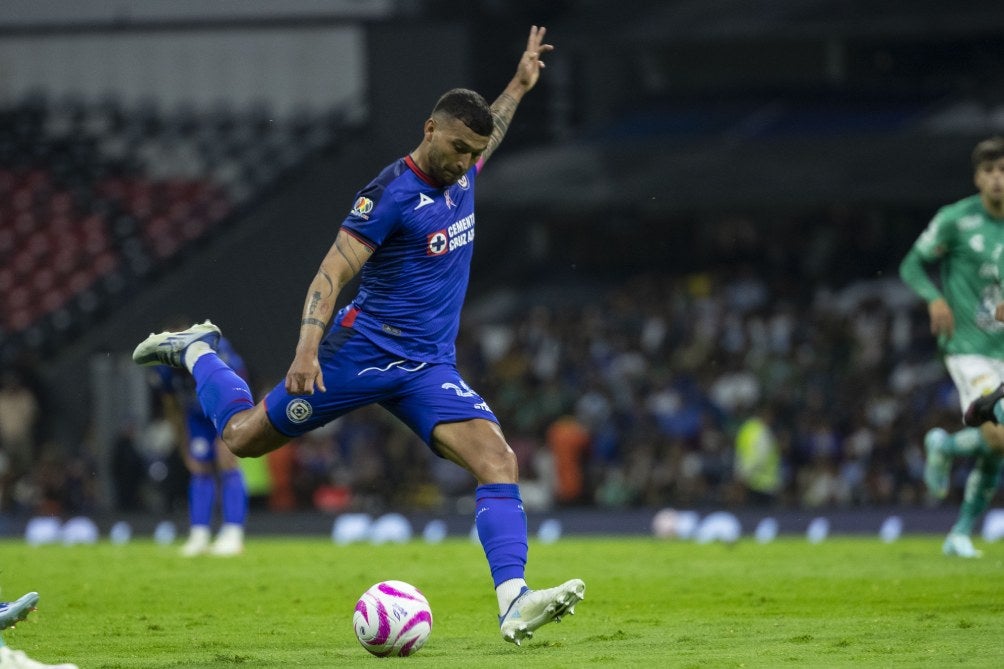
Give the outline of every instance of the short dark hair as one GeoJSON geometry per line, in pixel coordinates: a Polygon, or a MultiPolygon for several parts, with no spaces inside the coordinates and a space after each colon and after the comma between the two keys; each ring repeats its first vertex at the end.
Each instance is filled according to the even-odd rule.
{"type": "Polygon", "coordinates": [[[490,107],[484,97],[472,90],[461,88],[455,88],[448,91],[441,96],[434,107],[432,113],[433,115],[444,114],[462,121],[466,126],[479,135],[490,136],[494,128],[494,123],[490,107]]]}
{"type": "Polygon", "coordinates": [[[972,155],[972,164],[974,169],[978,169],[981,164],[985,162],[992,162],[1004,158],[1004,137],[1000,136],[994,136],[979,142],[974,149],[972,155]]]}

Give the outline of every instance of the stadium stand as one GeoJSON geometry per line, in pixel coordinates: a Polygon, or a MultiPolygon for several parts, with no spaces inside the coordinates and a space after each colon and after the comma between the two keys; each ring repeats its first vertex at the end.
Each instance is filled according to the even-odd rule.
{"type": "Polygon", "coordinates": [[[235,214],[259,198],[308,156],[329,144],[333,137],[338,115],[273,120],[266,109],[167,112],[152,104],[130,110],[111,100],[94,106],[77,101],[56,101],[39,94],[0,111],[0,293],[5,295],[0,310],[0,356],[10,361],[21,347],[48,352],[103,314],[122,304],[122,298],[142,290],[144,283],[174,265],[185,250],[197,245],[235,214]]]}

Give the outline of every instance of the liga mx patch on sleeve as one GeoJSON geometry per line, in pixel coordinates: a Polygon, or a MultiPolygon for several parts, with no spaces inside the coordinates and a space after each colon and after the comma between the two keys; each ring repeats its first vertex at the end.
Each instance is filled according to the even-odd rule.
{"type": "Polygon", "coordinates": [[[355,202],[351,211],[351,215],[355,216],[362,219],[367,220],[374,207],[374,201],[364,196],[360,196],[355,202]]]}

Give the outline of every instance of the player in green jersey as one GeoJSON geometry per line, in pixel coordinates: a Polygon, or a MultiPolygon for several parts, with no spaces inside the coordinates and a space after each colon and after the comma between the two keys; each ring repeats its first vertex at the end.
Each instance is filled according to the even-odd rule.
{"type": "MultiPolygon", "coordinates": [[[[946,366],[957,389],[963,412],[980,397],[994,392],[1004,381],[1004,324],[995,318],[997,305],[1004,302],[1004,137],[993,137],[980,142],[973,151],[972,162],[977,193],[940,209],[903,259],[899,276],[927,303],[932,334],[936,336],[946,366]],[[940,287],[927,274],[927,264],[936,263],[940,268],[940,287]]],[[[973,527],[993,499],[1004,462],[1004,427],[989,419],[951,433],[938,427],[925,434],[925,482],[934,497],[946,497],[952,464],[956,457],[973,457],[974,463],[966,483],[960,514],[943,544],[944,554],[974,559],[982,554],[972,546],[973,527]]]]}

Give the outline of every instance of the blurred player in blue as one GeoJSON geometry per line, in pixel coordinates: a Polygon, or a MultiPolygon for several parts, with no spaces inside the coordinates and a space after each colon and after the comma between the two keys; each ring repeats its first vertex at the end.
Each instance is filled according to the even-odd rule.
{"type": "MultiPolygon", "coordinates": [[[[217,430],[200,405],[191,376],[173,367],[161,365],[156,367],[153,382],[163,404],[166,416],[176,427],[187,445],[183,457],[190,474],[188,492],[190,527],[189,536],[180,553],[187,557],[208,554],[220,556],[233,556],[243,552],[244,528],[248,505],[248,495],[244,479],[236,457],[217,437],[217,430]],[[222,524],[216,539],[212,540],[211,529],[217,494],[218,481],[222,524]]],[[[217,355],[246,383],[248,375],[244,362],[227,339],[220,337],[217,346],[217,355]]]]}
{"type": "Polygon", "coordinates": [[[513,78],[491,106],[478,92],[454,88],[441,96],[423,126],[421,142],[411,153],[392,162],[360,192],[307,291],[294,358],[285,378],[257,405],[242,379],[215,353],[221,333],[209,320],[183,331],[153,334],[137,346],[132,356],[139,365],[165,364],[187,368],[196,380],[200,400],[231,451],[240,456],[258,457],[356,408],[376,402],[404,421],[439,455],[467,469],[477,479],[475,521],[496,589],[502,638],[517,645],[544,624],[559,620],[583,598],[586,584],[576,578],[549,589],[529,590],[524,577],[527,558],[527,525],[518,485],[517,460],[488,404],[461,377],[456,367],[455,342],[468,281],[475,234],[474,194],[477,175],[503,139],[523,96],[535,86],[544,64],[540,58],[554,47],[544,43],[545,28],[533,26],[513,78]],[[335,314],[336,298],[349,281],[360,273],[360,288],[350,303],[335,314]]]}
{"type": "MultiPolygon", "coordinates": [[[[0,631],[14,627],[17,623],[26,619],[30,612],[34,610],[39,599],[38,593],[30,592],[11,602],[0,602],[0,631]]],[[[14,650],[6,646],[1,635],[0,638],[0,669],[77,669],[77,664],[65,663],[54,665],[47,664],[31,659],[22,651],[14,650]]]]}

